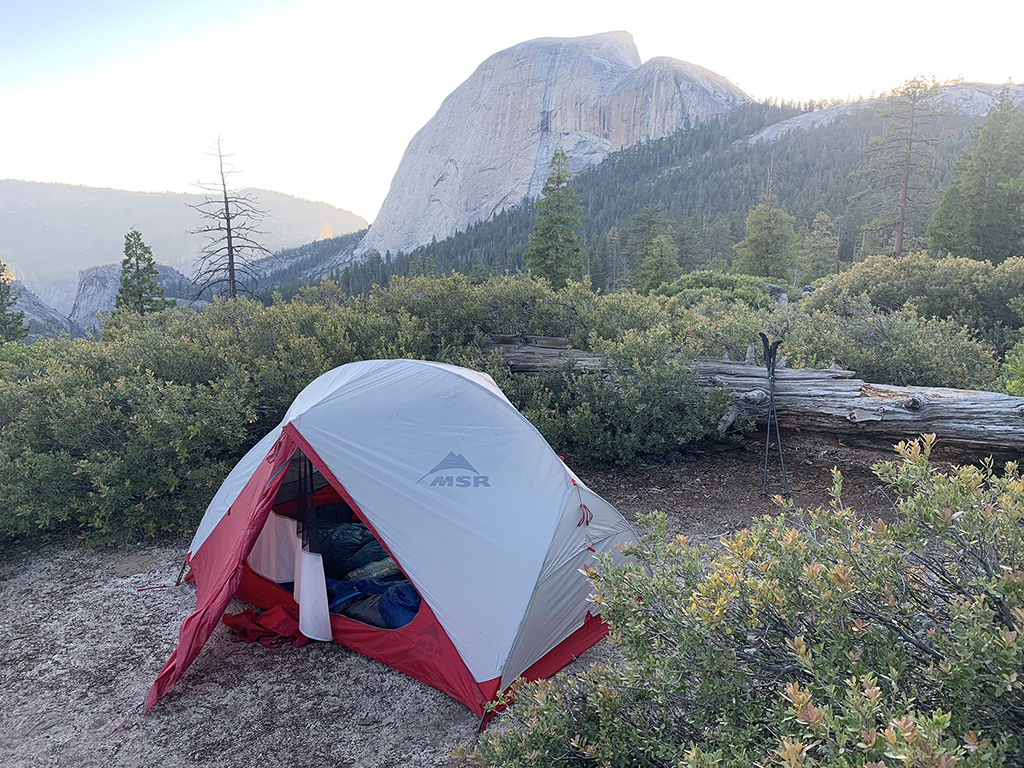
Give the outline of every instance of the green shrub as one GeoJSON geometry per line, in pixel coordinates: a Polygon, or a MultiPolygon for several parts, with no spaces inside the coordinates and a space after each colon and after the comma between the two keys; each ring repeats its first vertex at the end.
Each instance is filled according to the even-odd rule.
{"type": "Polygon", "coordinates": [[[506,335],[535,335],[568,338],[584,327],[598,297],[582,284],[570,282],[563,288],[556,291],[544,281],[528,276],[519,275],[513,276],[505,275],[490,278],[479,286],[481,312],[480,327],[484,333],[506,335]]]}
{"type": "Polygon", "coordinates": [[[1008,353],[1001,367],[999,386],[1000,390],[1014,396],[1024,397],[1024,342],[1018,342],[1008,353]]]}
{"type": "Polygon", "coordinates": [[[757,341],[759,330],[779,331],[785,324],[786,313],[775,303],[756,310],[744,301],[731,301],[715,295],[707,295],[687,306],[676,297],[644,296],[630,292],[622,292],[595,298],[586,326],[570,339],[580,349],[594,350],[594,344],[600,341],[620,341],[629,333],[650,333],[654,328],[667,329],[676,347],[687,349],[690,354],[717,357],[727,355],[734,359],[744,359],[749,345],[757,341]]]}
{"type": "Polygon", "coordinates": [[[895,312],[911,301],[923,317],[951,318],[969,327],[988,341],[1002,355],[1013,342],[1013,332],[1022,327],[1022,319],[1013,302],[1024,293],[1024,258],[1011,258],[994,267],[990,262],[956,257],[932,258],[927,253],[915,252],[898,259],[884,255],[872,256],[842,274],[819,281],[817,290],[805,299],[806,309],[841,314],[853,298],[865,295],[880,313],[895,312]]]}
{"type": "Polygon", "coordinates": [[[741,302],[725,302],[711,298],[706,298],[691,307],[679,317],[675,326],[677,333],[684,338],[697,355],[720,358],[726,356],[734,360],[745,360],[751,343],[759,349],[758,332],[764,331],[774,336],[780,335],[788,327],[792,313],[774,305],[761,309],[754,309],[741,302]]]}
{"type": "MultiPolygon", "coordinates": [[[[221,371],[215,380],[202,383],[164,380],[134,360],[148,354],[143,336],[132,343],[36,342],[50,353],[32,374],[19,380],[0,379],[0,481],[5,489],[0,501],[0,537],[23,537],[64,527],[91,529],[90,539],[123,540],[142,535],[191,529],[233,462],[252,440],[249,425],[256,420],[252,378],[243,371],[221,371]]],[[[166,351],[172,355],[183,351],[179,345],[166,351]]]]}
{"type": "Polygon", "coordinates": [[[705,270],[684,274],[672,283],[660,289],[658,293],[675,297],[686,306],[691,306],[705,299],[713,298],[729,302],[739,301],[754,309],[771,307],[777,303],[768,292],[765,279],[751,276],[734,274],[726,275],[705,270]]]}
{"type": "Polygon", "coordinates": [[[511,375],[499,360],[493,360],[489,371],[513,402],[557,451],[581,465],[630,464],[682,449],[691,444],[717,438],[717,425],[731,397],[724,391],[705,392],[696,386],[690,363],[693,353],[679,348],[671,332],[662,325],[643,331],[627,330],[620,340],[611,341],[592,336],[590,347],[609,361],[607,371],[587,371],[564,367],[533,377],[511,375]]]}
{"type": "Polygon", "coordinates": [[[625,552],[636,559],[616,568],[603,556],[588,574],[622,660],[517,689],[518,700],[505,717],[510,721],[485,734],[469,758],[482,765],[717,766],[979,766],[1020,765],[1024,756],[1024,563],[1021,528],[1024,515],[1024,484],[1013,464],[998,476],[989,465],[939,472],[929,463],[932,438],[898,446],[899,460],[877,466],[879,477],[904,494],[896,524],[865,524],[841,503],[841,477],[837,474],[832,508],[808,512],[786,509],[712,545],[694,546],[683,537],[668,538],[664,516],[656,513],[644,520],[652,529],[625,552]]]}
{"type": "Polygon", "coordinates": [[[874,306],[884,311],[896,311],[908,301],[914,300],[927,316],[945,317],[963,315],[977,317],[979,312],[978,280],[981,276],[992,273],[991,263],[964,258],[950,257],[936,259],[923,252],[913,252],[899,258],[889,255],[874,255],[841,274],[823,279],[815,292],[807,297],[808,307],[818,310],[829,309],[840,312],[843,296],[867,294],[874,306]]]}
{"type": "Polygon", "coordinates": [[[801,311],[793,314],[783,349],[791,368],[807,367],[826,368],[834,363],[844,368],[856,371],[858,377],[870,382],[903,386],[927,386],[978,389],[992,389],[998,373],[998,365],[990,348],[975,340],[973,333],[956,321],[922,317],[912,304],[888,313],[878,311],[863,298],[845,305],[840,314],[823,311],[801,311]]]}
{"type": "Polygon", "coordinates": [[[435,344],[444,348],[458,347],[475,342],[482,346],[483,341],[475,338],[480,333],[479,322],[481,311],[477,287],[464,275],[454,272],[448,276],[439,278],[430,276],[394,277],[386,288],[375,286],[370,295],[367,308],[371,313],[387,316],[403,313],[420,319],[425,323],[435,344]]]}
{"type": "MultiPolygon", "coordinates": [[[[759,304],[760,289],[745,278],[698,275],[678,295],[596,294],[576,282],[556,291],[541,279],[504,275],[479,282],[454,274],[400,278],[364,297],[347,297],[330,281],[301,290],[292,302],[276,297],[271,307],[249,300],[215,301],[200,312],[175,308],[143,317],[114,312],[96,341],[62,339],[0,348],[0,538],[25,537],[67,528],[99,541],[192,528],[229,467],[280,419],[299,391],[322,372],[358,359],[414,357],[490,369],[515,402],[557,449],[583,464],[637,463],[713,437],[727,395],[698,391],[688,364],[694,355],[743,357],[761,329],[785,337],[790,366],[841,364],[876,382],[972,387],[989,385],[996,374],[991,354],[953,321],[924,319],[910,306],[886,314],[847,299],[841,315],[759,304]],[[566,336],[576,346],[607,358],[606,373],[555,370],[532,379],[514,376],[480,355],[489,334],[566,336]]],[[[1005,283],[1013,284],[1012,258],[998,268],[1005,283]]],[[[1013,357],[1003,373],[1007,388],[1015,379],[1013,357]]]]}
{"type": "Polygon", "coordinates": [[[431,347],[425,324],[407,315],[371,313],[358,301],[335,307],[279,302],[270,307],[242,299],[211,304],[201,312],[169,310],[144,317],[117,314],[105,325],[100,341],[38,341],[25,354],[2,351],[0,373],[0,538],[24,538],[69,528],[94,541],[129,540],[140,536],[194,529],[213,494],[234,463],[280,419],[297,394],[320,373],[353,360],[374,357],[425,356],[431,347]]]}
{"type": "Polygon", "coordinates": [[[622,291],[601,296],[594,300],[589,316],[583,326],[577,329],[569,337],[574,346],[587,350],[593,339],[610,340],[614,341],[622,338],[623,334],[633,331],[645,332],[656,326],[665,324],[673,310],[671,299],[655,296],[644,296],[628,291],[622,291]]]}

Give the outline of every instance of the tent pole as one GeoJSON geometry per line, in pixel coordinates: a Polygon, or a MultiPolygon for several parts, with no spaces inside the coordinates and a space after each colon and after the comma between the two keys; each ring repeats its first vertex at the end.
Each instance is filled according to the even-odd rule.
{"type": "Polygon", "coordinates": [[[180,571],[176,581],[175,586],[180,586],[181,584],[184,573],[187,566],[188,561],[187,554],[184,560],[180,571]]]}

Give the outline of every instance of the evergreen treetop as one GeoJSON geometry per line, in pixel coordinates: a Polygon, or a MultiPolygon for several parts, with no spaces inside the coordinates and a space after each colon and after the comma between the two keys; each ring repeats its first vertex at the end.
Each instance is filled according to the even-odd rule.
{"type": "Polygon", "coordinates": [[[164,289],[156,282],[158,271],[150,248],[145,244],[139,231],[134,227],[125,235],[124,256],[121,265],[120,287],[116,300],[115,309],[143,315],[173,306],[175,302],[166,300],[164,289]]]}
{"type": "Polygon", "coordinates": [[[14,342],[21,341],[29,333],[29,328],[23,325],[24,319],[24,312],[13,310],[16,300],[11,291],[6,265],[0,262],[0,342],[14,342]]]}
{"type": "Polygon", "coordinates": [[[871,199],[870,206],[877,215],[868,226],[886,239],[891,235],[894,255],[902,257],[907,243],[915,228],[922,233],[933,199],[929,173],[935,158],[934,148],[941,140],[939,125],[941,116],[947,111],[939,102],[939,82],[919,76],[907,81],[887,96],[887,109],[879,110],[878,116],[887,121],[882,134],[871,138],[864,150],[869,156],[868,164],[855,174],[869,181],[869,189],[863,192],[871,199]]]}
{"type": "Polygon", "coordinates": [[[549,167],[550,172],[542,190],[542,197],[535,203],[536,219],[529,240],[529,246],[523,258],[527,268],[535,274],[548,280],[557,288],[563,287],[569,279],[582,277],[583,252],[578,231],[582,207],[577,194],[571,185],[572,175],[569,170],[567,156],[561,148],[556,148],[549,167]]]}
{"type": "Polygon", "coordinates": [[[1024,252],[1024,112],[1014,103],[1008,88],[1004,89],[993,104],[983,125],[976,135],[976,143],[957,165],[954,182],[945,190],[938,208],[928,228],[929,246],[959,256],[992,261],[998,263],[1024,252]]]}
{"type": "Polygon", "coordinates": [[[736,272],[787,282],[792,274],[796,255],[797,239],[793,224],[794,218],[784,211],[767,203],[761,203],[749,212],[746,221],[746,237],[734,246],[738,258],[734,267],[736,272]]]}
{"type": "Polygon", "coordinates": [[[796,262],[796,270],[794,284],[809,283],[837,270],[838,260],[839,239],[835,232],[835,226],[828,214],[822,211],[817,213],[810,228],[802,235],[796,262]]]}

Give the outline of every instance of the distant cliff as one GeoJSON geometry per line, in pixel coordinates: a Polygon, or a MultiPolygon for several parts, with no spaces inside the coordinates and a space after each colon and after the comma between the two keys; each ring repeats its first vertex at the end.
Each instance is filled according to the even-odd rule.
{"type": "MultiPolygon", "coordinates": [[[[102,317],[114,310],[120,286],[121,264],[107,264],[82,270],[80,274],[74,303],[70,315],[70,320],[82,329],[98,334],[102,325],[102,317]]],[[[176,299],[180,305],[189,305],[193,292],[193,284],[184,274],[164,264],[157,264],[158,275],[156,281],[163,288],[168,299],[176,299]]]]}
{"type": "Polygon", "coordinates": [[[24,313],[23,325],[29,326],[29,332],[23,343],[30,343],[40,338],[47,337],[54,338],[65,332],[72,336],[79,336],[83,335],[82,329],[78,327],[69,319],[44,302],[30,290],[21,281],[15,280],[10,283],[12,295],[16,301],[12,310],[24,313]]]}
{"type": "Polygon", "coordinates": [[[751,99],[726,79],[699,66],[660,56],[642,64],[631,36],[623,31],[578,38],[543,38],[519,44],[491,56],[443,102],[436,115],[415,135],[406,151],[378,217],[356,251],[357,258],[371,251],[408,251],[435,238],[440,241],[541,192],[555,148],[565,149],[573,173],[601,162],[611,152],[642,140],[657,138],[725,113],[751,99]]]}

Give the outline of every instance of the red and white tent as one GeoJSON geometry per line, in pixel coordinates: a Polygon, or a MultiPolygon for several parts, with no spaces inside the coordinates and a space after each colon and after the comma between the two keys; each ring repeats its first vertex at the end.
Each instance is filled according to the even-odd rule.
{"type": "Polygon", "coordinates": [[[600,551],[621,557],[615,546],[636,538],[628,522],[570,471],[531,424],[511,404],[488,375],[452,366],[416,360],[375,360],[348,364],[322,375],[300,393],[281,422],[235,466],[210,504],[188,551],[189,579],[197,583],[197,607],[183,622],[178,645],[147,695],[147,711],[186,672],[235,596],[262,608],[283,604],[297,609],[300,632],[311,639],[338,642],[445,692],[482,716],[485,704],[519,677],[547,678],[604,636],[608,629],[588,599],[592,588],[579,571],[600,551]],[[381,543],[423,599],[411,623],[397,629],[381,629],[329,611],[322,557],[304,547],[300,524],[288,513],[282,489],[297,457],[306,457],[322,478],[314,503],[345,500],[381,543]]]}

